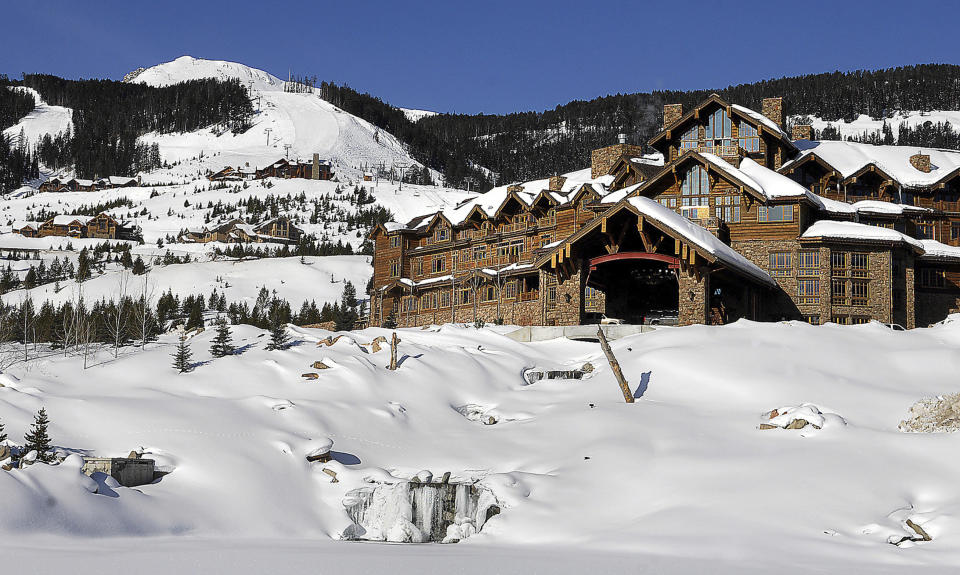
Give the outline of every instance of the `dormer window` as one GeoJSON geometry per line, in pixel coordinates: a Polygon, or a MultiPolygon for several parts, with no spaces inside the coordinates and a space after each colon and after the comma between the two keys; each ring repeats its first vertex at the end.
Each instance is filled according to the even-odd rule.
{"type": "Polygon", "coordinates": [[[682,206],[709,206],[710,185],[708,173],[701,165],[698,164],[691,167],[684,176],[681,186],[682,206]]]}
{"type": "MultiPolygon", "coordinates": [[[[707,126],[705,130],[705,147],[718,147],[722,146],[728,149],[732,144],[732,122],[724,109],[719,109],[709,116],[707,126]]],[[[717,150],[722,155],[727,155],[721,150],[717,150]]]]}

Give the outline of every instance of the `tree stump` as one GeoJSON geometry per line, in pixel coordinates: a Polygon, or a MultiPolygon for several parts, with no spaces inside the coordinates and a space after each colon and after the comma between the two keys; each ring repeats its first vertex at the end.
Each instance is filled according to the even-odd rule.
{"type": "Polygon", "coordinates": [[[393,332],[392,337],[390,343],[390,349],[391,353],[390,362],[388,369],[392,371],[398,369],[397,354],[397,349],[398,345],[401,340],[397,336],[396,332],[393,332]]]}
{"type": "Polygon", "coordinates": [[[598,326],[598,337],[602,348],[610,365],[614,375],[617,380],[626,403],[633,403],[635,400],[627,382],[624,377],[618,362],[615,357],[603,332],[602,328],[598,326]]]}

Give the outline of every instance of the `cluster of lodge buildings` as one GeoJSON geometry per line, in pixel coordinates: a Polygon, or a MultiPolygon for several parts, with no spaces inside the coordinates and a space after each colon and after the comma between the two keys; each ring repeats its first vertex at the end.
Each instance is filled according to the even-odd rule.
{"type": "Polygon", "coordinates": [[[453,209],[377,226],[370,234],[375,246],[370,322],[379,323],[392,316],[402,326],[498,319],[522,325],[570,325],[590,322],[600,313],[636,324],[657,316],[676,315],[679,324],[722,324],[742,318],[765,321],[789,319],[850,324],[878,320],[911,328],[937,322],[960,306],[960,152],[907,147],[810,140],[810,126],[796,126],[786,134],[781,98],[764,99],[759,112],[711,96],[689,111],[676,104],[665,106],[662,130],[647,143],[658,153],[645,156],[641,147],[623,142],[592,152],[591,168],[560,176],[496,188],[453,209]]]}
{"type": "Polygon", "coordinates": [[[204,226],[198,229],[187,229],[180,233],[179,241],[191,243],[222,242],[227,243],[262,243],[266,242],[292,244],[297,244],[303,234],[302,230],[295,225],[287,218],[282,215],[257,224],[249,224],[238,218],[229,219],[210,226],[204,226]]]}
{"type": "Polygon", "coordinates": [[[139,179],[132,177],[110,176],[106,178],[95,179],[63,178],[55,177],[46,181],[39,186],[39,192],[57,192],[96,191],[117,188],[134,187],[139,185],[139,179]]]}
{"type": "Polygon", "coordinates": [[[120,221],[106,213],[101,213],[95,216],[77,215],[61,215],[55,216],[43,222],[17,222],[13,224],[13,233],[32,238],[54,236],[77,238],[121,239],[136,240],[141,236],[140,229],[132,223],[120,221]]]}
{"type": "Polygon", "coordinates": [[[262,179],[270,177],[287,179],[294,178],[321,180],[330,180],[333,176],[332,166],[328,161],[319,159],[319,155],[314,153],[312,161],[308,162],[292,161],[283,158],[261,169],[257,169],[253,172],[245,171],[241,168],[225,167],[221,170],[207,175],[209,181],[240,181],[250,179],[262,179]]]}

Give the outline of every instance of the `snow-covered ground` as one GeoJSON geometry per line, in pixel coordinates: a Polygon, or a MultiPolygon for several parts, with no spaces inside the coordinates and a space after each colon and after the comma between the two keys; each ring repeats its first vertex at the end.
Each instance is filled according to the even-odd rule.
{"type": "MultiPolygon", "coordinates": [[[[960,111],[942,110],[936,110],[927,112],[917,111],[896,111],[893,116],[885,120],[892,130],[894,138],[898,138],[898,130],[901,124],[905,124],[913,128],[931,121],[933,124],[949,122],[955,130],[960,129],[960,111]]],[[[860,114],[854,121],[836,120],[829,121],[813,116],[808,116],[812,121],[810,125],[819,132],[828,126],[834,126],[843,137],[861,136],[865,133],[871,134],[882,130],[884,119],[876,120],[865,114],[860,114]]],[[[794,116],[790,119],[795,123],[799,116],[794,116]]]]}
{"type": "Polygon", "coordinates": [[[728,326],[663,329],[611,342],[638,402],[626,405],[597,344],[560,340],[523,344],[497,334],[509,328],[482,329],[453,326],[400,330],[400,369],[387,371],[389,351],[361,346],[388,330],[374,329],[348,334],[329,347],[316,344],[328,331],[289,328],[296,343],[286,351],[264,351],[266,333],[246,325],[233,328],[241,354],[214,360],[208,353],[212,329],[190,339],[196,370],[177,376],[170,367],[173,336],[165,336],[142,352],[126,348],[116,360],[104,350],[84,372],[82,358],[52,355],[10,368],[0,378],[0,418],[16,444],[41,406],[50,414],[53,443],[64,452],[119,456],[140,448],[171,474],[140,488],[98,487],[80,474],[75,460],[0,474],[0,531],[7,560],[49,570],[66,567],[92,573],[97,556],[113,563],[136,557],[142,573],[209,567],[213,572],[250,573],[285,571],[514,573],[641,572],[691,573],[952,572],[960,561],[960,434],[901,433],[897,427],[917,399],[958,391],[960,317],[934,328],[895,332],[877,324],[858,326],[736,323],[728,326]],[[478,534],[456,545],[403,546],[339,542],[350,521],[341,502],[348,492],[369,482],[409,478],[424,468],[491,488],[503,509],[478,534]],[[821,428],[762,430],[771,409],[795,406],[821,428]],[[528,386],[522,374],[529,368],[574,369],[588,362],[596,369],[581,380],[543,380],[528,386]],[[334,440],[334,462],[311,465],[304,457],[327,438],[334,440]],[[907,536],[906,519],[923,527],[933,541],[895,546],[887,542],[907,536]],[[466,417],[457,409],[467,406],[497,419],[492,426],[466,417]],[[329,366],[315,381],[301,378],[316,360],[329,366]],[[337,484],[322,469],[336,471],[337,484]]]}

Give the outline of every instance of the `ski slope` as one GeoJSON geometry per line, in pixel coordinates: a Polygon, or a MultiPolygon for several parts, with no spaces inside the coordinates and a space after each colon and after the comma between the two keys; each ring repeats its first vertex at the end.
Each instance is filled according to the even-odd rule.
{"type": "Polygon", "coordinates": [[[9,89],[19,90],[31,94],[36,102],[35,109],[21,119],[18,123],[4,130],[3,134],[11,138],[14,144],[19,144],[21,135],[25,138],[27,147],[32,148],[47,134],[53,136],[66,131],[72,127],[72,109],[66,107],[49,105],[42,99],[37,91],[31,88],[21,87],[13,87],[9,89]]]}
{"type": "Polygon", "coordinates": [[[145,143],[158,143],[163,161],[178,165],[153,174],[154,181],[161,181],[165,178],[188,178],[209,170],[217,171],[225,166],[241,167],[248,170],[266,166],[283,157],[308,161],[316,153],[323,159],[331,161],[337,173],[359,178],[365,166],[386,165],[421,166],[406,151],[402,143],[389,133],[324,101],[316,93],[289,93],[283,91],[284,82],[266,72],[235,63],[198,59],[185,56],[176,60],[146,69],[135,76],[132,81],[154,86],[164,86],[183,81],[203,78],[236,79],[249,88],[257,112],[251,128],[242,134],[220,133],[210,128],[184,134],[149,134],[140,139],[145,143]]]}
{"type": "Polygon", "coordinates": [[[611,346],[638,400],[626,405],[598,344],[561,339],[524,345],[498,334],[509,329],[453,326],[398,330],[402,363],[395,373],[385,369],[390,351],[361,346],[389,330],[373,329],[347,334],[331,346],[318,345],[330,332],[289,327],[295,345],[284,351],[265,351],[266,332],[246,325],[232,328],[242,354],[216,359],[208,353],[213,329],[190,338],[195,370],[179,376],[170,368],[173,334],[140,350],[99,351],[83,370],[83,356],[56,351],[11,367],[0,376],[0,417],[17,445],[37,409],[45,406],[58,452],[120,456],[139,449],[170,473],[154,484],[129,489],[80,475],[77,459],[0,474],[0,529],[8,560],[46,571],[94,572],[105,558],[143,550],[154,560],[137,562],[140,574],[167,572],[172,564],[195,572],[200,565],[219,573],[307,572],[366,573],[573,573],[592,572],[721,573],[953,573],[960,562],[959,434],[902,433],[896,428],[917,399],[958,391],[960,316],[941,326],[900,333],[876,323],[860,326],[810,326],[799,322],[667,328],[614,341],[611,346]],[[476,481],[494,493],[502,509],[479,533],[455,545],[384,545],[341,542],[350,522],[342,502],[354,488],[409,479],[422,470],[451,473],[454,481],[476,481]],[[760,430],[770,409],[812,404],[824,413],[820,428],[760,430]],[[528,385],[522,375],[526,369],[576,369],[588,361],[595,369],[581,380],[543,380],[528,385]],[[888,542],[909,535],[907,519],[923,527],[933,541],[894,546],[888,542]],[[335,461],[311,465],[304,456],[331,438],[335,461]],[[464,405],[497,419],[489,426],[460,414],[464,405]],[[315,381],[300,377],[317,360],[328,366],[315,381]]]}
{"type": "MultiPolygon", "coordinates": [[[[895,141],[898,137],[898,132],[900,125],[905,124],[913,129],[928,122],[935,124],[940,123],[950,123],[956,132],[960,127],[960,111],[936,110],[927,112],[921,111],[897,111],[889,118],[885,120],[891,128],[895,141]]],[[[827,121],[815,116],[809,116],[813,128],[820,131],[829,126],[836,128],[842,137],[862,136],[866,131],[867,135],[882,131],[884,119],[876,120],[865,114],[861,114],[853,121],[839,120],[827,121]]],[[[795,122],[801,116],[792,116],[791,121],[795,122]]]]}

